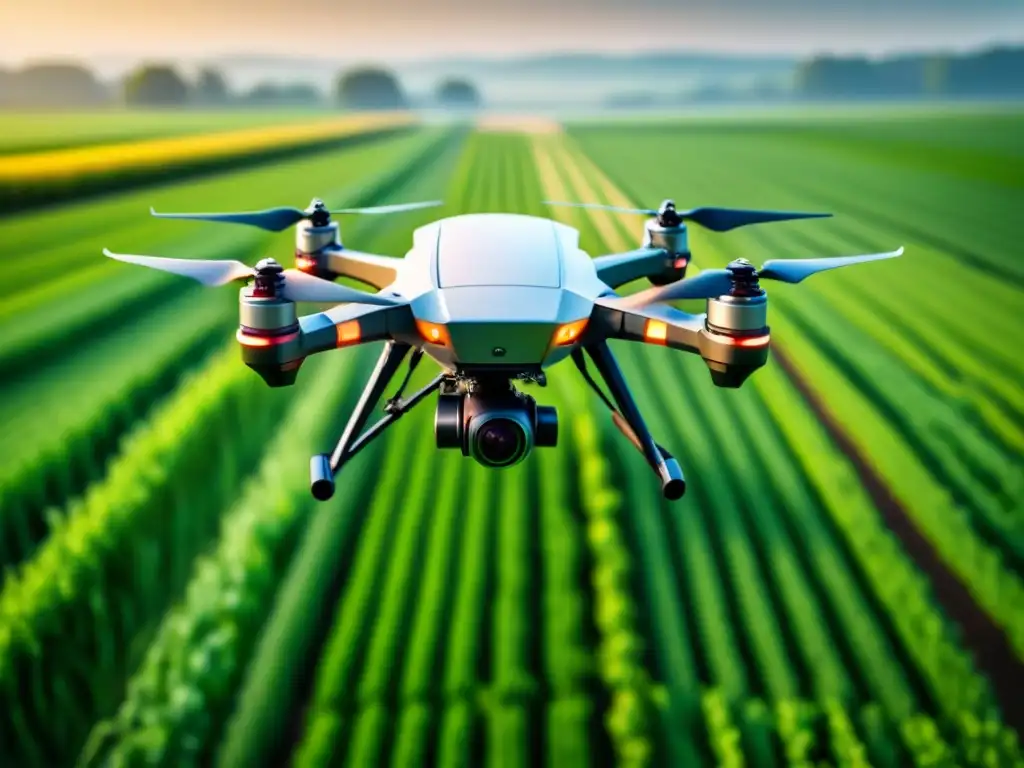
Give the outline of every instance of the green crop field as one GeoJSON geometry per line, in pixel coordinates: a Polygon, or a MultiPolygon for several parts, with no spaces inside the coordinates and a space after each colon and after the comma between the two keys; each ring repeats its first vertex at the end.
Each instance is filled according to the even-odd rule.
{"type": "MultiPolygon", "coordinates": [[[[528,766],[1000,767],[1024,765],[1024,372],[1024,263],[1020,255],[1020,213],[1024,206],[1024,112],[980,109],[949,112],[890,111],[596,122],[418,126],[292,157],[254,156],[219,171],[152,180],[145,189],[110,187],[49,208],[0,218],[8,270],[2,307],[0,517],[0,766],[121,766],[528,766]],[[150,219],[147,210],[236,210],[305,204],[315,195],[341,207],[441,198],[445,208],[406,213],[386,230],[375,217],[346,219],[343,237],[354,248],[402,256],[415,226],[459,212],[506,211],[551,216],[579,228],[583,247],[593,255],[636,248],[644,227],[640,216],[544,207],[546,198],[650,207],[671,196],[681,206],[721,205],[833,212],[834,218],[762,225],[716,236],[694,228],[692,274],[732,259],[842,255],[906,248],[904,258],[833,272],[794,286],[769,284],[772,357],[740,390],[716,389],[700,358],[620,341],[612,345],[657,440],[678,457],[689,484],[681,502],[663,502],[653,474],[569,362],[550,370],[547,387],[523,386],[560,414],[560,441],[510,470],[489,470],[435,445],[430,399],[403,419],[345,468],[332,501],[316,503],[308,491],[308,456],[333,446],[381,349],[375,344],[315,357],[304,364],[294,388],[270,389],[239,360],[236,295],[102,258],[101,249],[192,258],[291,259],[293,234],[150,219]]],[[[53,146],[101,141],[108,124],[83,115],[93,128],[52,133],[53,146]]],[[[182,131],[246,127],[209,116],[182,131]]],[[[129,139],[157,129],[142,119],[129,139]]],[[[411,385],[434,375],[427,363],[411,385]]]]}
{"type": "Polygon", "coordinates": [[[101,111],[76,113],[70,118],[62,112],[0,112],[0,155],[152,138],[165,136],[199,134],[210,131],[223,131],[240,128],[307,121],[310,117],[323,119],[324,112],[295,111],[294,115],[282,115],[281,111],[212,111],[178,112],[105,109],[101,111]]]}

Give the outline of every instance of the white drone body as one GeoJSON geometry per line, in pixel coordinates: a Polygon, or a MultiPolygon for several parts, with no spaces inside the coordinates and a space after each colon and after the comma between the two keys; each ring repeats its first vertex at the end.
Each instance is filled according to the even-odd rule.
{"type": "Polygon", "coordinates": [[[416,230],[401,273],[389,289],[409,300],[414,318],[447,328],[450,346],[427,343],[423,350],[445,368],[496,364],[547,367],[568,357],[572,347],[551,345],[558,328],[590,317],[596,298],[611,291],[598,277],[591,257],[579,248],[578,230],[548,219],[515,214],[487,213],[462,215],[437,221],[416,230]]]}
{"type": "Polygon", "coordinates": [[[515,381],[546,385],[545,369],[569,357],[611,412],[613,422],[639,450],[660,479],[665,498],[680,499],[686,488],[677,460],[653,440],[607,343],[612,339],[657,344],[697,354],[706,362],[716,386],[736,388],[768,360],[767,296],[758,281],[765,279],[796,283],[821,270],[901,255],[902,251],[826,259],[770,260],[759,271],[743,259],[687,279],[686,220],[719,232],[752,223],[824,216],[820,214],[703,208],[680,212],[669,199],[658,209],[614,209],[649,216],[641,249],[593,258],[579,247],[579,231],[552,219],[508,213],[464,214],[438,220],[414,230],[412,246],[403,259],[344,248],[331,213],[391,213],[440,204],[427,203],[332,211],[316,199],[307,209],[284,208],[233,214],[155,214],[162,217],[234,222],[278,232],[297,223],[296,269],[285,269],[269,258],[252,268],[236,261],[190,261],[104,252],[109,257],[191,277],[210,286],[248,280],[241,292],[238,337],[244,362],[273,387],[293,385],[303,360],[314,354],[376,341],[386,342],[378,363],[332,455],[318,454],[311,459],[311,491],[318,500],[331,498],[339,469],[404,413],[436,391],[435,432],[438,448],[458,448],[484,465],[497,468],[518,464],[535,448],[557,445],[558,414],[515,388],[515,381]],[[407,399],[401,396],[422,357],[431,357],[442,370],[429,384],[407,399]],[[362,429],[408,354],[410,366],[397,394],[385,402],[386,415],[363,433],[362,429]],[[705,299],[708,311],[698,315],[680,311],[668,303],[680,299],[705,299]],[[616,294],[617,287],[645,278],[655,286],[627,296],[616,294]],[[377,290],[372,294],[333,282],[338,277],[352,278],[377,290]],[[588,370],[584,352],[592,359],[612,398],[607,397],[588,370]],[[297,316],[296,302],[331,305],[323,311],[297,316]]]}

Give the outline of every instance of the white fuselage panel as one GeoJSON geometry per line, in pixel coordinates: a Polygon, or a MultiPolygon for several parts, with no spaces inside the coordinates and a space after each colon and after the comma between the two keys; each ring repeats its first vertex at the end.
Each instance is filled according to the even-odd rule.
{"type": "Polygon", "coordinates": [[[534,217],[510,214],[469,214],[439,221],[437,248],[438,288],[449,288],[496,285],[558,288],[561,284],[561,246],[557,222],[534,217]]]}
{"type": "Polygon", "coordinates": [[[550,219],[514,214],[464,214],[437,221],[415,230],[413,247],[406,257],[411,268],[401,273],[392,290],[412,300],[413,315],[422,320],[447,326],[451,339],[451,349],[425,344],[425,352],[444,366],[502,364],[546,366],[568,355],[569,347],[552,347],[553,336],[561,325],[590,316],[595,298],[610,289],[598,279],[591,257],[579,248],[578,230],[550,219]]]}

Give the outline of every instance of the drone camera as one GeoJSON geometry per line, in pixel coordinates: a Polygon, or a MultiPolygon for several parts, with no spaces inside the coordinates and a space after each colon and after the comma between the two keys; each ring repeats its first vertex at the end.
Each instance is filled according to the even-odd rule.
{"type": "Polygon", "coordinates": [[[443,394],[439,396],[435,419],[435,435],[437,448],[459,448],[464,456],[470,456],[482,465],[493,468],[509,467],[519,463],[528,456],[534,447],[553,447],[557,444],[558,422],[556,408],[549,406],[539,406],[531,397],[512,392],[504,395],[456,394],[443,394]]]}

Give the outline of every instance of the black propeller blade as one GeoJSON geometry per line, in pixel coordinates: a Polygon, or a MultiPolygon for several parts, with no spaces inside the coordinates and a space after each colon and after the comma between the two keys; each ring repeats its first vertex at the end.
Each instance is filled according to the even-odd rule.
{"type": "Polygon", "coordinates": [[[686,299],[709,299],[728,294],[737,283],[741,281],[755,288],[758,280],[773,280],[793,284],[800,282],[816,273],[851,265],[901,256],[904,250],[901,246],[897,251],[854,256],[808,259],[781,260],[775,259],[766,261],[761,270],[756,270],[745,260],[733,261],[727,269],[704,270],[695,276],[662,286],[655,287],[622,298],[616,301],[620,306],[637,308],[660,302],[667,302],[686,299]]]}
{"type": "Polygon", "coordinates": [[[831,217],[831,213],[814,213],[739,209],[712,207],[701,207],[679,212],[672,200],[665,200],[659,209],[635,208],[628,208],[600,204],[545,201],[548,205],[596,209],[658,217],[659,224],[668,227],[678,226],[684,221],[690,221],[712,231],[721,232],[752,224],[801,219],[831,217]]]}
{"type": "MultiPolygon", "coordinates": [[[[398,304],[398,300],[377,294],[371,294],[315,277],[294,269],[281,270],[280,266],[269,260],[261,264],[269,264],[270,272],[281,275],[282,283],[277,295],[294,302],[325,303],[357,303],[369,305],[390,306],[398,304]]],[[[104,255],[115,260],[139,265],[191,278],[207,286],[220,286],[236,280],[249,280],[260,274],[260,266],[254,268],[233,260],[214,261],[165,258],[130,254],[120,254],[103,249],[104,255]]]]}
{"type": "Polygon", "coordinates": [[[225,213],[158,213],[151,207],[151,215],[159,218],[199,220],[217,222],[234,223],[257,227],[272,232],[280,232],[305,219],[311,220],[315,226],[324,226],[329,223],[331,214],[388,214],[439,206],[443,201],[432,201],[390,205],[364,208],[351,208],[329,211],[322,200],[314,199],[306,210],[288,207],[280,207],[260,211],[225,213]]]}

